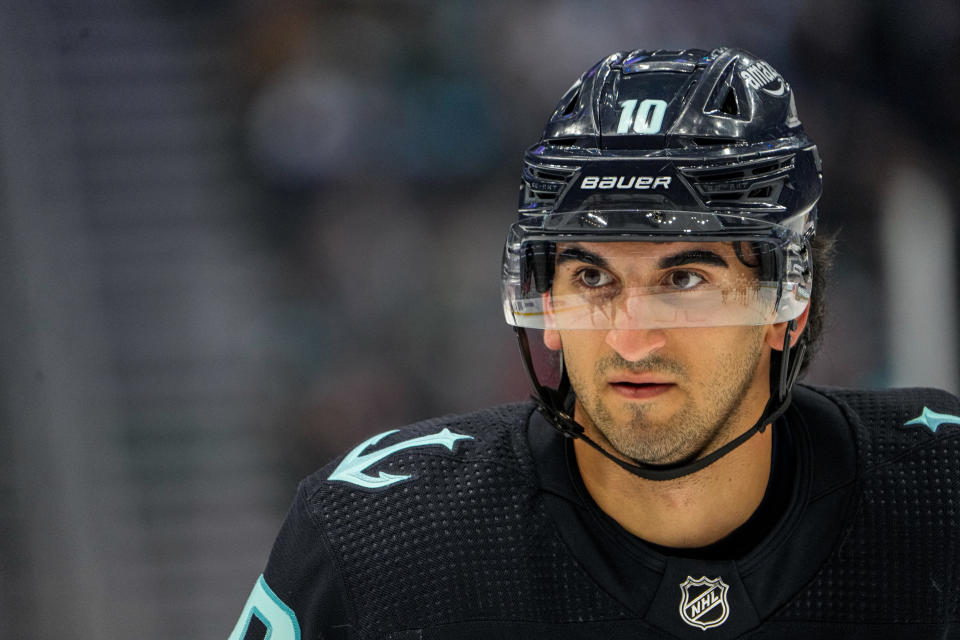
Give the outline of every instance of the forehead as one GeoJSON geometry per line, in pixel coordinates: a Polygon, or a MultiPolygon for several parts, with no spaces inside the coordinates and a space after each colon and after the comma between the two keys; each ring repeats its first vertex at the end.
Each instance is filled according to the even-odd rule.
{"type": "Polygon", "coordinates": [[[666,242],[644,241],[605,241],[601,242],[557,242],[558,255],[569,249],[575,249],[590,254],[602,257],[611,262],[624,260],[635,261],[653,261],[686,253],[699,252],[706,254],[714,254],[730,261],[740,262],[737,251],[746,259],[754,254],[748,243],[739,243],[736,247],[734,242],[712,242],[692,241],[666,242]]]}

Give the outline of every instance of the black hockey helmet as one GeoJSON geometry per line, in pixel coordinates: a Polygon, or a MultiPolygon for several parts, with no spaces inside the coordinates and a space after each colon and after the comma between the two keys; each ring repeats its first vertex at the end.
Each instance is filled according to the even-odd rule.
{"type": "MultiPolygon", "coordinates": [[[[790,86],[771,65],[743,50],[720,48],[713,51],[627,51],[612,54],[591,67],[565,93],[547,123],[539,142],[524,152],[517,222],[510,227],[504,251],[501,290],[506,321],[517,329],[523,355],[543,412],[565,433],[582,438],[582,429],[562,409],[568,390],[565,374],[556,389],[542,384],[534,369],[525,329],[663,328],[791,322],[790,329],[809,304],[812,282],[810,243],[816,227],[816,205],[821,193],[820,160],[815,146],[801,127],[790,86]],[[688,292],[647,286],[629,293],[635,303],[602,309],[578,296],[556,296],[551,293],[558,242],[635,242],[720,241],[732,243],[743,262],[756,267],[757,280],[688,292]]],[[[789,330],[783,352],[775,353],[771,374],[771,398],[760,424],[724,448],[700,460],[667,468],[624,464],[639,475],[656,479],[680,477],[709,464],[770,422],[785,409],[806,348],[802,337],[791,353],[789,330]]]]}

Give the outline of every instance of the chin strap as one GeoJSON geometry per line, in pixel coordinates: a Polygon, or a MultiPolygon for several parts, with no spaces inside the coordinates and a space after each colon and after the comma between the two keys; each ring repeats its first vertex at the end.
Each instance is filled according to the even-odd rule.
{"type": "Polygon", "coordinates": [[[641,478],[656,481],[672,480],[695,473],[710,465],[744,443],[756,433],[763,431],[786,411],[791,401],[791,390],[799,374],[799,370],[806,350],[805,340],[801,339],[797,346],[795,356],[791,358],[791,335],[798,325],[795,319],[787,324],[782,352],[772,354],[770,382],[770,397],[759,419],[747,430],[718,449],[703,457],[700,451],[679,462],[663,465],[628,462],[613,455],[585,434],[583,426],[576,422],[563,408],[569,391],[569,381],[564,367],[558,389],[552,389],[539,383],[534,369],[526,331],[518,326],[516,330],[525,369],[535,389],[534,400],[540,413],[565,437],[580,439],[625,470],[641,478]]]}

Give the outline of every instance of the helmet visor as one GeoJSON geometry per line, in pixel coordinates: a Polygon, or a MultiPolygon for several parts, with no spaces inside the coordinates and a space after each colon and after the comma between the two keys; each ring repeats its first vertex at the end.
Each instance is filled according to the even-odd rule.
{"type": "Polygon", "coordinates": [[[795,267],[784,244],[755,238],[708,241],[665,239],[654,241],[626,241],[604,237],[573,236],[549,238],[541,237],[520,238],[511,249],[508,241],[503,292],[504,310],[508,324],[535,329],[644,329],[773,324],[798,317],[809,303],[810,270],[795,267]]]}

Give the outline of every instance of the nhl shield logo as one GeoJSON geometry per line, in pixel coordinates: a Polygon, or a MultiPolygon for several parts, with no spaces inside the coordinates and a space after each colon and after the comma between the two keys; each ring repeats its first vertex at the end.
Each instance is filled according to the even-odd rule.
{"type": "Polygon", "coordinates": [[[679,608],[681,618],[688,624],[705,630],[721,625],[727,620],[729,613],[727,594],[729,587],[721,578],[709,579],[703,576],[697,580],[689,576],[680,586],[682,596],[679,608]]]}

